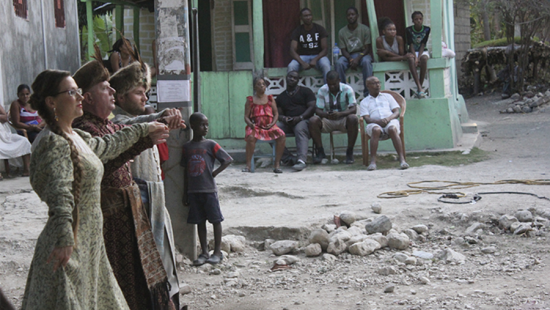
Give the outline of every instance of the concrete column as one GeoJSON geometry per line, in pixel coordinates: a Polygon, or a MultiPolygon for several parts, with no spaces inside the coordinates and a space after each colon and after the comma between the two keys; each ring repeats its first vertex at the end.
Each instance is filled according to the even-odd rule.
{"type": "Polygon", "coordinates": [[[255,72],[261,72],[264,68],[264,40],[263,17],[263,5],[262,0],[253,0],[253,34],[254,64],[254,68],[255,72]]]}
{"type": "MultiPolygon", "coordinates": [[[[190,65],[189,34],[189,12],[186,0],[155,0],[156,24],[156,47],[159,70],[157,78],[157,93],[161,95],[159,85],[164,80],[180,83],[186,88],[187,94],[191,93],[189,83],[191,70],[190,65]]],[[[196,259],[197,250],[195,225],[187,225],[187,219],[189,208],[183,205],[182,201],[183,193],[183,170],[180,165],[182,145],[190,140],[190,131],[172,130],[167,142],[169,149],[169,159],[164,164],[166,205],[171,217],[176,247],[183,254],[192,260],[196,259]]],[[[166,103],[162,102],[158,103],[159,108],[174,107],[181,107],[183,118],[187,123],[192,110],[191,99],[187,96],[179,101],[166,103]]]]}
{"type": "MultiPolygon", "coordinates": [[[[379,61],[378,56],[376,52],[376,39],[378,38],[379,34],[376,12],[374,4],[374,0],[365,0],[367,9],[367,13],[369,18],[369,25],[371,33],[371,48],[373,53],[374,61],[377,62],[379,61]]],[[[384,79],[379,79],[381,80],[382,84],[384,79]]]]}
{"type": "Polygon", "coordinates": [[[443,13],[442,0],[430,0],[430,15],[431,23],[430,21],[431,33],[430,35],[432,40],[432,58],[442,58],[442,44],[441,46],[442,39],[442,29],[443,25],[442,20],[443,13]]]}

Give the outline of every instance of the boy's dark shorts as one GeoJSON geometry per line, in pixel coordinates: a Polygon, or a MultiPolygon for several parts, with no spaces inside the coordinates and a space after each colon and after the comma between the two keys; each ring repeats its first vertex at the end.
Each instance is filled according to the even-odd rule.
{"type": "Polygon", "coordinates": [[[190,207],[187,222],[189,224],[199,224],[204,222],[207,220],[211,223],[218,223],[224,220],[220,207],[217,192],[210,193],[189,193],[188,196],[190,207]]]}

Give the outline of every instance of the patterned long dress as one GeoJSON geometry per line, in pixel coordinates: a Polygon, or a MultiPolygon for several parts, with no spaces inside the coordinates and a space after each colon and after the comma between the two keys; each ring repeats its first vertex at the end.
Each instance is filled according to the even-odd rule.
{"type": "MultiPolygon", "coordinates": [[[[31,173],[30,180],[33,188],[41,199],[48,205],[48,220],[37,241],[24,295],[22,309],[98,309],[129,309],[122,292],[113,273],[106,253],[103,235],[103,219],[100,204],[100,185],[104,170],[102,162],[116,157],[130,147],[141,138],[148,134],[147,124],[139,124],[121,130],[115,134],[102,138],[92,138],[89,134],[79,130],[74,130],[88,146],[88,150],[80,148],[80,159],[83,165],[84,175],[82,179],[80,200],[77,206],[79,215],[76,245],[66,267],[60,267],[54,274],[52,263],[46,264],[47,260],[54,247],[75,246],[75,240],[72,227],[74,202],[72,193],[73,165],[71,161],[69,144],[64,138],[45,129],[39,136],[31,157],[31,173]]],[[[72,137],[74,142],[79,137],[72,137]]]]}
{"type": "Polygon", "coordinates": [[[256,139],[263,140],[274,140],[280,137],[285,135],[284,131],[279,128],[276,124],[268,130],[261,129],[260,127],[265,126],[269,124],[273,121],[273,112],[272,103],[274,99],[272,95],[268,95],[268,102],[265,104],[254,104],[252,95],[247,97],[247,104],[251,106],[250,114],[250,118],[254,124],[257,126],[253,129],[247,126],[245,130],[245,138],[252,134],[256,139]]]}

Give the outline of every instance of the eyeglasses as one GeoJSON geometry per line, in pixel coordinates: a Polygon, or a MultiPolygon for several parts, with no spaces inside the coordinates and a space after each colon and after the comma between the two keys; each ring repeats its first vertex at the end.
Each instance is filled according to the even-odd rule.
{"type": "Polygon", "coordinates": [[[81,88],[77,88],[79,89],[72,89],[60,92],[54,95],[55,96],[60,95],[58,94],[66,93],[70,96],[74,96],[73,97],[78,93],[80,95],[82,95],[83,92],[81,88]]]}

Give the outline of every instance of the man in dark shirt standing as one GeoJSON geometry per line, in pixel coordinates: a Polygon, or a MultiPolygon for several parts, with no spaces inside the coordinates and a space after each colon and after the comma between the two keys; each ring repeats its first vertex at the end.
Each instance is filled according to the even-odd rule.
{"type": "Polygon", "coordinates": [[[315,67],[323,72],[324,83],[326,83],[326,75],[330,69],[330,62],[327,56],[328,50],[327,42],[328,32],[321,26],[313,22],[312,12],[308,7],[301,10],[301,19],[303,23],[294,30],[291,36],[291,43],[290,54],[293,59],[288,66],[288,72],[294,71],[305,70],[315,67]]]}
{"type": "MultiPolygon", "coordinates": [[[[297,150],[297,162],[292,167],[295,171],[302,171],[306,166],[308,143],[310,136],[308,127],[309,125],[309,118],[313,115],[315,108],[316,96],[309,88],[298,85],[299,75],[297,71],[288,71],[286,78],[286,90],[276,98],[279,115],[277,126],[282,129],[285,133],[291,133],[295,135],[296,146],[297,150]]],[[[283,154],[283,160],[292,156],[286,147],[283,154]]]]}

